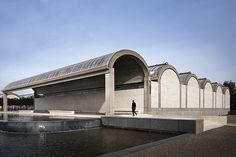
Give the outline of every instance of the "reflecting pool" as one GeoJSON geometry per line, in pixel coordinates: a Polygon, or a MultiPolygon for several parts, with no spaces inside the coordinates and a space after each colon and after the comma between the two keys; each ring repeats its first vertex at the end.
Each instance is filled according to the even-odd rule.
{"type": "Polygon", "coordinates": [[[150,132],[138,131],[124,130],[120,129],[102,128],[95,129],[76,131],[56,133],[26,134],[8,133],[4,132],[0,132],[0,157],[10,157],[15,156],[30,157],[34,156],[51,157],[68,157],[66,156],[74,157],[72,156],[81,157],[90,157],[104,154],[124,149],[130,147],[151,142],[168,138],[177,135],[171,134],[162,134],[150,132]]]}

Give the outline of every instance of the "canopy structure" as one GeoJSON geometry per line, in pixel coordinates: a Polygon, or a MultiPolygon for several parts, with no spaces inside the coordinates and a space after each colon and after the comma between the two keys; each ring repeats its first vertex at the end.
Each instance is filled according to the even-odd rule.
{"type": "Polygon", "coordinates": [[[100,71],[108,69],[113,67],[114,62],[121,56],[124,55],[130,55],[134,56],[139,59],[143,62],[142,66],[145,66],[146,70],[148,67],[144,59],[137,53],[133,51],[129,50],[122,50],[115,52],[102,56],[92,59],[75,64],[61,68],[41,74],[10,83],[3,90],[3,92],[7,92],[10,91],[23,89],[28,88],[30,88],[47,83],[53,82],[65,79],[72,78],[76,76],[87,74],[96,71],[100,71]]]}
{"type": "Polygon", "coordinates": [[[4,95],[3,94],[4,102],[4,111],[7,111],[7,96],[14,91],[31,88],[35,91],[35,106],[36,110],[72,110],[82,112],[90,112],[97,113],[114,114],[114,110],[117,109],[129,108],[130,99],[136,98],[139,104],[139,107],[142,112],[149,110],[150,107],[149,102],[149,74],[148,67],[144,59],[135,51],[125,49],[75,64],[61,68],[41,74],[10,83],[3,89],[4,95]]]}

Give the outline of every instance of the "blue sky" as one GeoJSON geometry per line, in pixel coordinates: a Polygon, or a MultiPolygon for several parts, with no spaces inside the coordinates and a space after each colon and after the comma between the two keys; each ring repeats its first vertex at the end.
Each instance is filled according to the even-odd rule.
{"type": "Polygon", "coordinates": [[[176,67],[179,72],[191,71],[199,77],[207,77],[212,81],[216,81],[221,83],[225,80],[229,80],[236,81],[236,77],[235,73],[236,69],[236,1],[234,0],[36,0],[32,1],[26,0],[0,0],[0,90],[10,82],[75,63],[122,49],[130,49],[136,51],[142,55],[149,65],[168,62],[176,67]]]}

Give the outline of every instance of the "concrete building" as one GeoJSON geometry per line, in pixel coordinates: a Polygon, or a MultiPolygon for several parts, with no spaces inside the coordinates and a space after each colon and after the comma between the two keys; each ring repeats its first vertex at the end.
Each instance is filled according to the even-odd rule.
{"type": "Polygon", "coordinates": [[[148,67],[144,59],[136,52],[129,50],[122,50],[117,52],[116,52],[89,60],[45,73],[18,81],[11,83],[4,88],[4,111],[7,111],[7,94],[14,91],[28,88],[32,88],[35,92],[35,110],[66,110],[80,112],[98,113],[112,115],[117,110],[130,110],[131,106],[131,101],[135,100],[137,104],[137,109],[141,112],[148,112],[150,109],[150,96],[149,74],[148,67]]]}
{"type": "Polygon", "coordinates": [[[224,87],[220,84],[216,82],[214,82],[212,83],[213,91],[213,108],[223,108],[223,94],[222,87],[224,87]]]}
{"type": "Polygon", "coordinates": [[[201,102],[200,104],[201,108],[213,108],[213,89],[211,83],[211,81],[206,78],[200,78],[202,79],[198,79],[198,80],[200,87],[200,92],[201,102]]]}
{"type": "Polygon", "coordinates": [[[184,108],[200,108],[200,89],[197,76],[194,74],[190,72],[185,72],[187,73],[181,73],[179,74],[181,85],[182,93],[181,91],[182,97],[182,103],[181,107],[184,108]]]}
{"type": "Polygon", "coordinates": [[[223,87],[223,108],[229,109],[230,107],[230,92],[228,87],[223,87]]]}
{"type": "Polygon", "coordinates": [[[212,83],[207,78],[199,79],[195,75],[190,72],[179,74],[177,70],[171,65],[167,63],[154,65],[148,67],[146,62],[138,53],[131,50],[121,50],[116,52],[75,64],[51,71],[11,83],[3,89],[3,110],[7,112],[7,97],[13,94],[16,91],[32,88],[34,92],[34,98],[35,112],[40,112],[60,110],[76,113],[86,113],[111,115],[122,112],[126,113],[131,111],[131,101],[136,100],[138,113],[169,114],[188,114],[193,115],[206,114],[217,115],[222,114],[221,110],[225,108],[224,113],[229,109],[230,103],[230,94],[228,88],[222,88],[223,86],[217,83],[212,83]]]}
{"type": "Polygon", "coordinates": [[[165,63],[163,64],[159,64],[151,66],[149,66],[149,68],[151,79],[151,103],[152,109],[161,108],[180,108],[180,83],[178,73],[176,69],[171,65],[167,64],[169,63],[165,63]]]}

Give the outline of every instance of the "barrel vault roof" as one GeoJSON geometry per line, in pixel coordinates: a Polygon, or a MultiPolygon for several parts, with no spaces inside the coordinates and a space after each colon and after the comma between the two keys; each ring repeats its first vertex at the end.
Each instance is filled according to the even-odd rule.
{"type": "Polygon", "coordinates": [[[167,63],[158,64],[150,66],[149,67],[149,71],[151,79],[152,80],[160,80],[160,79],[162,75],[165,70],[170,69],[174,71],[178,77],[179,77],[178,73],[175,67],[171,65],[166,62],[167,63]]]}
{"type": "MultiPolygon", "coordinates": [[[[197,76],[194,74],[190,72],[186,72],[184,73],[179,73],[180,80],[181,84],[186,85],[187,85],[190,78],[193,77],[197,80],[198,80],[197,76]]],[[[198,83],[199,85],[199,82],[198,83]]]]}
{"type": "Polygon", "coordinates": [[[131,50],[121,50],[116,52],[115,52],[98,57],[88,60],[75,64],[64,67],[44,73],[27,78],[13,82],[7,85],[3,90],[3,92],[6,91],[21,89],[37,85],[43,83],[45,83],[66,78],[72,77],[91,72],[108,69],[113,66],[114,63],[116,59],[123,55],[131,55],[135,57],[140,59],[146,67],[146,68],[148,72],[148,67],[145,61],[138,53],[131,50]]]}

